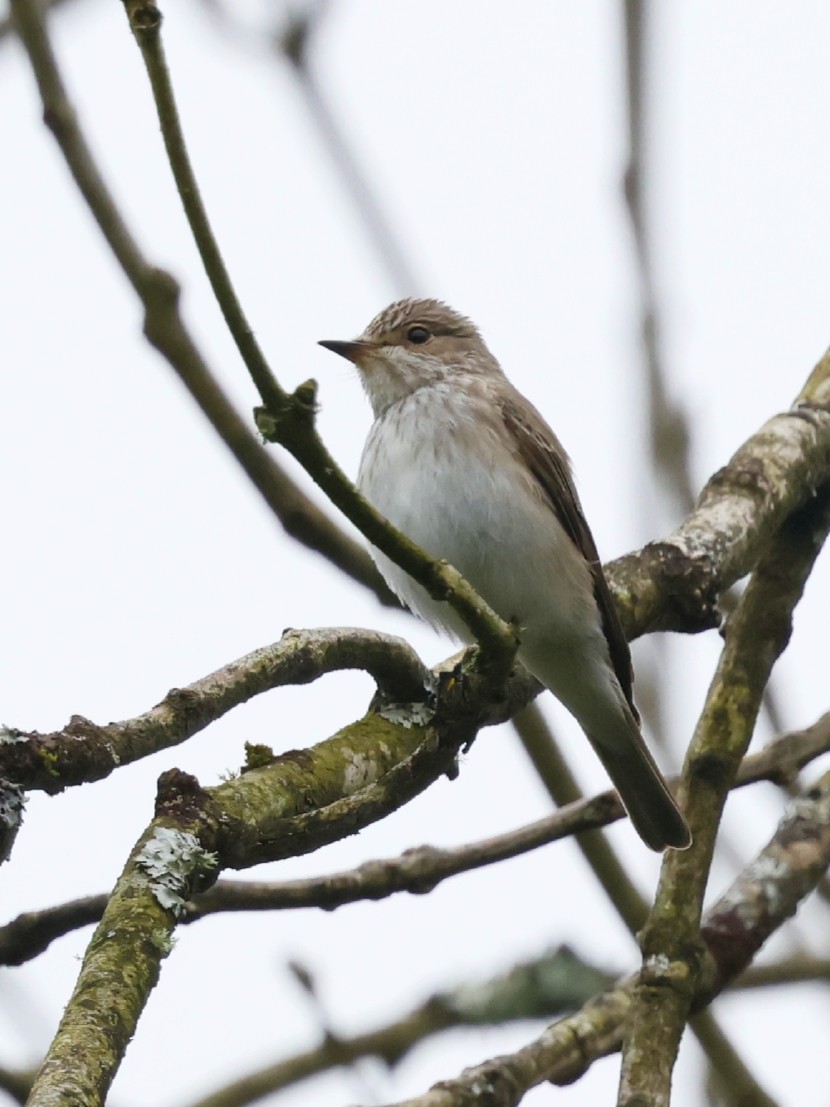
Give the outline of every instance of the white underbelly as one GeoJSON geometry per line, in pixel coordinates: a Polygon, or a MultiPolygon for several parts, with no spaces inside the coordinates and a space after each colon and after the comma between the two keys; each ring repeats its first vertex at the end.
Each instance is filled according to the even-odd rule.
{"type": "MultiPolygon", "coordinates": [[[[442,419],[419,420],[417,440],[411,434],[402,439],[396,425],[401,413],[393,409],[372,430],[361,464],[359,484],[366,497],[397,527],[436,558],[444,558],[456,567],[503,618],[516,621],[521,626],[544,626],[546,641],[568,640],[589,622],[594,627],[598,623],[587,566],[541,493],[513,457],[495,438],[492,430],[478,428],[471,434],[463,412],[447,410],[442,419]]],[[[371,550],[382,574],[404,603],[434,625],[466,639],[463,626],[445,602],[437,602],[379,551],[371,550]]]]}

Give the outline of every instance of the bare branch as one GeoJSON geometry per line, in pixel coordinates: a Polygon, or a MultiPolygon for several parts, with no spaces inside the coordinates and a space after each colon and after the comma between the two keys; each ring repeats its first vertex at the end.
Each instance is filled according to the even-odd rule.
{"type": "MultiPolygon", "coordinates": [[[[11,15],[0,19],[0,45],[8,40],[14,35],[15,31],[14,21],[11,15]]],[[[39,0],[46,11],[50,11],[55,8],[66,6],[68,0],[39,0]]]]}
{"type": "MultiPolygon", "coordinates": [[[[572,772],[544,718],[536,705],[531,704],[513,720],[521,741],[537,772],[555,803],[561,808],[567,805],[578,805],[583,802],[582,793],[572,772]]],[[[619,860],[605,835],[597,830],[577,835],[576,842],[614,908],[631,933],[635,934],[647,917],[648,906],[619,860]]]]}
{"type": "MultiPolygon", "coordinates": [[[[494,686],[499,687],[510,671],[518,643],[514,629],[500,619],[453,566],[434,560],[381,516],[362,496],[327,451],[315,428],[316,382],[308,381],[290,395],[282,389],[256,344],[249,337],[250,330],[233,291],[201,200],[187,153],[161,44],[161,16],[155,5],[145,0],[124,0],[130,24],[142,51],[149,75],[168,156],[194,237],[199,245],[215,293],[234,332],[241,355],[265,406],[256,410],[257,426],[264,437],[287,448],[334,504],[375,545],[424,586],[433,598],[447,601],[461,617],[481,647],[481,665],[487,668],[494,686]]],[[[145,329],[150,341],[162,341],[170,324],[177,323],[181,340],[181,326],[169,302],[154,318],[159,326],[145,329]]],[[[170,362],[180,371],[173,357],[170,362]]]]}
{"type": "MultiPolygon", "coordinates": [[[[598,830],[576,836],[577,843],[615,910],[634,937],[648,915],[649,906],[605,835],[598,830]]],[[[518,733],[527,752],[555,802],[560,806],[580,801],[581,792],[567,762],[536,705],[531,705],[513,719],[518,733]]],[[[760,1088],[710,1011],[701,1012],[691,1020],[692,1029],[705,1051],[714,1071],[720,1075],[722,1084],[731,1080],[738,1084],[742,1094],[757,1089],[759,1106],[763,1098],[760,1088]]],[[[733,1082],[725,1103],[739,1103],[733,1082]]]]}
{"type": "Polygon", "coordinates": [[[718,1094],[719,1102],[725,1107],[777,1107],[777,1103],[760,1084],[742,1057],[709,1010],[705,1010],[693,1017],[690,1024],[710,1063],[711,1081],[718,1094]]]}
{"type": "Polygon", "coordinates": [[[735,991],[774,986],[821,982],[830,983],[830,959],[814,957],[808,954],[797,954],[767,965],[752,965],[733,982],[730,990],[735,991]]]}
{"type": "MultiPolygon", "coordinates": [[[[415,704],[376,712],[315,747],[269,758],[270,751],[256,749],[254,762],[241,777],[207,790],[186,774],[174,769],[160,777],[155,819],[133,849],[88,948],[75,989],[31,1094],[30,1107],[102,1103],[168,951],[179,914],[194,892],[211,884],[222,867],[240,867],[306,853],[361,829],[407,802],[442,775],[456,775],[456,756],[489,718],[493,692],[489,672],[476,665],[474,649],[438,691],[434,712],[415,704]]],[[[507,699],[498,706],[509,711],[517,707],[507,699]]]]}
{"type": "Polygon", "coordinates": [[[0,1088],[7,1093],[16,1103],[25,1104],[34,1078],[34,1072],[27,1070],[12,1070],[0,1067],[0,1088]]]}
{"type": "Polygon", "coordinates": [[[391,1024],[365,1034],[344,1038],[328,1035],[317,1048],[267,1067],[231,1083],[194,1103],[190,1107],[241,1107],[312,1076],[367,1056],[377,1057],[391,1067],[399,1063],[411,1048],[428,1037],[452,1027],[498,1025],[517,1020],[549,1018],[574,1009],[611,981],[608,974],[586,963],[566,947],[559,947],[534,960],[518,965],[506,973],[491,980],[465,984],[430,997],[413,1011],[391,1024]]]}
{"type": "Polygon", "coordinates": [[[293,484],[261,444],[227,399],[186,329],[178,311],[179,287],[170,275],[151,265],[144,257],[117,208],[95,164],[58,71],[36,0],[13,0],[12,15],[31,62],[44,105],[44,118],[59,146],[76,183],[114,255],[140,299],[145,311],[145,332],[149,340],[170,363],[207,418],[289,534],[321,553],[354,579],[372,590],[383,602],[396,604],[364,548],[348,536],[293,484]]]}

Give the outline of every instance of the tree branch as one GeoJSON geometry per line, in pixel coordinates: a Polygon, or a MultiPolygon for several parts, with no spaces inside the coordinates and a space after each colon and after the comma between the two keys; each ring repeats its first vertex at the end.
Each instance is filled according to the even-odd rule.
{"type": "Polygon", "coordinates": [[[273,42],[290,65],[312,121],[345,190],[351,199],[359,219],[385,270],[397,296],[414,296],[419,284],[409,260],[406,256],[372,188],[367,174],[362,171],[329,104],[323,94],[309,63],[309,41],[320,15],[320,3],[315,6],[289,12],[281,32],[273,36],[273,42]]]}
{"type": "MultiPolygon", "coordinates": [[[[177,918],[195,889],[211,884],[223,867],[241,867],[306,853],[357,831],[407,802],[443,774],[456,775],[456,756],[487,720],[492,693],[487,673],[467,653],[450,678],[439,687],[434,710],[420,704],[381,709],[315,747],[269,757],[270,751],[254,750],[255,760],[241,777],[208,790],[177,769],[160,777],[155,819],[134,848],[88,948],[75,989],[32,1091],[29,1107],[101,1105],[169,949],[177,918]]],[[[504,700],[498,709],[515,710],[517,704],[504,700]]]]}
{"type": "MultiPolygon", "coordinates": [[[[529,1089],[547,1081],[561,1085],[574,1082],[599,1058],[619,1050],[638,976],[631,976],[588,1002],[580,1011],[551,1025],[542,1035],[517,1052],[469,1068],[458,1078],[441,1082],[421,1096],[398,1103],[395,1107],[479,1107],[483,1099],[500,1107],[514,1107],[529,1089]]],[[[744,949],[756,951],[797,909],[799,904],[814,888],[830,862],[830,772],[790,807],[771,841],[707,915],[706,926],[719,917],[737,920],[744,940],[744,949]],[[741,907],[747,894],[752,905],[764,904],[768,909],[752,909],[741,923],[741,907]]],[[[729,959],[721,966],[717,944],[707,956],[710,965],[695,1004],[702,1007],[713,1000],[717,987],[728,983],[739,959],[729,959]]]]}
{"type": "Polygon", "coordinates": [[[734,454],[729,463],[709,480],[699,499],[697,508],[670,536],[610,563],[606,569],[629,638],[659,630],[694,632],[718,625],[717,601],[724,591],[751,570],[787,516],[804,504],[830,479],[830,350],[819,361],[789,412],[774,416],[734,454]]]}
{"type": "Polygon", "coordinates": [[[287,532],[337,565],[352,578],[372,590],[384,604],[397,604],[362,546],[347,535],[295,486],[259,442],[224,394],[187,331],[178,310],[179,288],[171,276],[147,262],[116,206],[93,159],[60,76],[38,4],[33,0],[12,0],[12,18],[31,62],[43,103],[45,122],[52,132],[81,193],[115,257],[141,302],[145,313],[144,330],[150,343],[166,358],[219,435],[287,532]]]}
{"type": "MultiPolygon", "coordinates": [[[[187,902],[180,921],[186,924],[219,912],[273,910],[316,907],[331,910],[353,902],[382,899],[398,893],[423,894],[450,877],[523,854],[574,833],[580,833],[623,817],[624,812],[614,791],[584,799],[525,827],[453,849],[441,849],[426,845],[408,850],[400,857],[367,861],[354,869],[328,875],[285,882],[219,881],[214,887],[187,902]]],[[[74,929],[100,920],[108,899],[107,895],[90,896],[44,910],[24,913],[0,929],[0,964],[18,965],[40,954],[53,940],[74,929]]],[[[743,760],[734,785],[737,789],[762,780],[796,780],[799,769],[830,749],[830,712],[806,730],[788,733],[775,738],[765,749],[743,760]]]]}
{"type": "MultiPolygon", "coordinates": [[[[606,836],[599,830],[577,835],[577,844],[606,894],[611,904],[634,938],[647,917],[650,908],[606,836]]],[[[557,805],[579,803],[581,792],[567,762],[536,705],[532,704],[513,720],[525,749],[557,805]]],[[[743,1094],[756,1090],[758,1107],[774,1107],[733,1047],[710,1010],[701,1012],[692,1019],[691,1026],[721,1084],[743,1094]]],[[[729,1096],[724,1102],[741,1103],[741,1099],[735,1094],[729,1096]]],[[[741,767],[747,767],[748,758],[741,767]]]]}
{"type": "Polygon", "coordinates": [[[679,794],[695,843],[687,850],[666,852],[656,900],[641,937],[643,968],[635,993],[623,1058],[619,1098],[620,1107],[633,1107],[643,1102],[668,1103],[672,1072],[681,1035],[696,991],[704,949],[699,932],[702,903],[723,806],[752,733],[763,693],[773,666],[789,640],[794,609],[830,526],[830,485],[786,522],[755,569],[749,584],[725,628],[725,645],[686,759],[679,794]]]}
{"type": "Polygon", "coordinates": [[[452,1027],[498,1025],[517,1020],[547,1018],[572,1010],[611,981],[608,975],[583,961],[566,947],[560,947],[532,961],[517,965],[507,973],[490,980],[466,984],[432,996],[411,1012],[391,1024],[365,1034],[344,1038],[327,1035],[318,1047],[250,1074],[219,1089],[194,1103],[190,1107],[241,1107],[310,1077],[368,1056],[377,1057],[391,1068],[398,1064],[414,1046],[428,1037],[452,1027]]]}
{"type": "Polygon", "coordinates": [[[184,688],[171,690],[158,705],[134,719],[100,726],[76,714],[62,731],[48,733],[9,731],[0,734],[0,775],[15,780],[21,787],[56,794],[70,786],[103,779],[118,768],[182,742],[254,696],[284,685],[308,684],[329,672],[356,669],[370,673],[386,701],[406,703],[424,699],[434,679],[408,644],[395,636],[354,628],[325,628],[312,630],[288,630],[276,644],[260,648],[184,688]]]}
{"type": "Polygon", "coordinates": [[[735,991],[774,986],[821,982],[830,983],[830,959],[815,957],[808,954],[795,954],[776,962],[765,965],[752,965],[736,979],[730,989],[735,991]]]}

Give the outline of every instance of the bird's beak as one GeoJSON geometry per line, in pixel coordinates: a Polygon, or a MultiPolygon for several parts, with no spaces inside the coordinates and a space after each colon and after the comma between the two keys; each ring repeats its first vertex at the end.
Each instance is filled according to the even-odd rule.
{"type": "Polygon", "coordinates": [[[349,341],[333,340],[320,340],[318,344],[355,363],[363,356],[371,352],[373,348],[373,344],[369,342],[358,340],[349,341]]]}

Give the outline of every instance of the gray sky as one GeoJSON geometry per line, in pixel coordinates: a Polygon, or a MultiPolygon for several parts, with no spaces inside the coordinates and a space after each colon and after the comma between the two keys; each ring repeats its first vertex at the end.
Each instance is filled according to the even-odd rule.
{"type": "MultiPolygon", "coordinates": [[[[140,713],[167,692],[278,636],[285,626],[364,625],[404,634],[430,663],[451,652],[431,631],[380,607],[316,556],[285,539],[165,365],[141,339],[139,308],[75,191],[46,129],[20,49],[5,43],[0,54],[0,196],[5,217],[0,275],[3,341],[0,513],[5,528],[0,721],[49,731],[77,712],[100,722],[140,713]]],[[[653,491],[646,448],[633,257],[620,186],[625,153],[621,5],[595,0],[521,3],[339,0],[319,28],[312,59],[324,92],[398,234],[423,292],[443,298],[476,320],[511,378],[544,412],[572,454],[587,514],[606,559],[665,533],[675,520],[653,491]]],[[[830,339],[827,272],[830,177],[827,5],[663,0],[655,30],[650,130],[651,202],[664,357],[672,388],[692,416],[696,488],[769,416],[787,407],[830,339]]],[[[565,842],[511,863],[451,880],[432,894],[321,912],[213,919],[182,931],[113,1089],[114,1104],[181,1104],[220,1081],[315,1043],[320,1025],[283,968],[294,957],[315,971],[334,1029],[350,1033],[396,1016],[436,988],[496,971],[562,940],[613,968],[633,968],[637,952],[572,845],[565,842]]],[[[283,385],[319,379],[322,435],[346,470],[354,475],[370,413],[353,372],[314,341],[353,335],[397,293],[364,236],[287,67],[188,4],[166,5],[165,43],[196,170],[240,297],[283,385]]],[[[175,764],[209,784],[242,761],[245,739],[285,749],[317,742],[364,711],[370,679],[350,674],[259,698],[181,747],[54,800],[34,796],[5,881],[5,916],[110,887],[151,813],[157,775],[175,764]]],[[[57,47],[79,114],[119,202],[150,257],[182,280],[185,312],[209,361],[244,413],[257,401],[202,275],[166,165],[143,69],[120,6],[85,0],[53,19],[57,47]]],[[[549,804],[509,729],[482,733],[453,784],[443,782],[394,817],[318,855],[256,870],[259,879],[328,872],[421,843],[465,843],[545,814],[549,804]]],[[[826,1107],[827,999],[806,988],[720,1003],[719,1014],[758,1075],[781,1104],[826,1107]]],[[[297,1088],[282,1103],[327,1104],[401,1098],[531,1036],[528,1028],[456,1034],[420,1049],[390,1079],[371,1064],[297,1088]]],[[[1,1063],[31,1064],[48,1044],[90,932],[82,931],[0,981],[1,1063]]],[[[787,727],[807,725],[826,709],[826,620],[830,578],[825,557],[812,578],[775,681],[787,727]]],[[[713,669],[719,638],[660,641],[669,662],[666,765],[676,768],[713,669]]],[[[747,858],[770,836],[781,804],[763,785],[730,801],[726,825],[737,852],[747,858]]],[[[565,1094],[570,1105],[612,1103],[619,1062],[609,1058],[565,1094]]],[[[587,789],[606,786],[577,727],[545,696],[545,707],[568,740],[587,789]]],[[[648,894],[658,865],[623,825],[610,834],[648,894]]],[[[698,1102],[697,1046],[686,1041],[677,1073],[677,1107],[698,1102]]],[[[820,911],[810,904],[790,934],[804,937],[820,911]]],[[[717,861],[710,886],[718,893],[733,870],[717,861]]],[[[253,29],[268,7],[240,5],[253,29]]],[[[529,1106],[551,1101],[544,1087],[527,1096],[529,1106]]]]}

